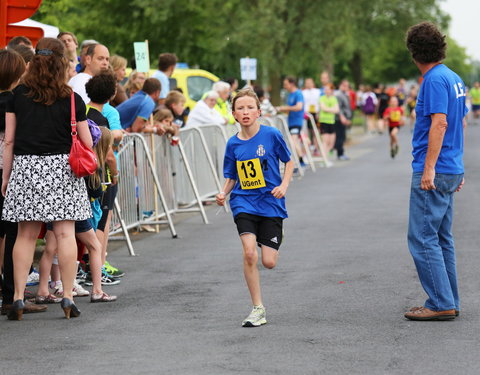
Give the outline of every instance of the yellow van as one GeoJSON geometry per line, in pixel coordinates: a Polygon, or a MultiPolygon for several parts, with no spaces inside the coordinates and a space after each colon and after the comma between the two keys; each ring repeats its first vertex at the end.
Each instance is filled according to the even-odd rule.
{"type": "MultiPolygon", "coordinates": [[[[200,69],[176,68],[173,74],[169,79],[170,83],[170,89],[180,88],[183,92],[186,98],[186,102],[185,106],[191,110],[195,106],[197,101],[201,99],[204,93],[211,90],[213,83],[219,81],[219,78],[213,74],[205,70],[200,69]]],[[[150,69],[148,76],[151,78],[157,69],[150,69]]],[[[131,68],[127,68],[126,75],[129,76],[131,72],[131,68]]]]}
{"type": "Polygon", "coordinates": [[[176,68],[170,80],[170,89],[181,88],[187,100],[185,106],[191,109],[195,106],[197,101],[201,99],[204,93],[211,90],[213,83],[219,81],[219,78],[210,72],[200,69],[190,69],[176,68]]]}

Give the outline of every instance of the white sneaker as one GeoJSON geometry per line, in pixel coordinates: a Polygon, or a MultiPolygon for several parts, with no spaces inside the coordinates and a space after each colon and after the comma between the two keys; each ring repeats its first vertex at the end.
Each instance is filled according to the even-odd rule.
{"type": "Polygon", "coordinates": [[[63,297],[63,286],[61,281],[59,280],[55,282],[50,282],[50,289],[54,290],[53,291],[53,294],[58,297],[63,297]]]}
{"type": "Polygon", "coordinates": [[[34,286],[39,284],[39,274],[34,268],[33,270],[28,276],[26,285],[29,286],[34,286]]]}
{"type": "Polygon", "coordinates": [[[264,307],[265,306],[254,306],[251,312],[247,318],[242,322],[242,327],[258,327],[267,323],[266,318],[266,311],[264,307]]]}
{"type": "Polygon", "coordinates": [[[82,287],[80,284],[78,284],[77,280],[75,280],[73,286],[73,296],[83,297],[85,296],[89,296],[90,294],[90,292],[82,287]]]}

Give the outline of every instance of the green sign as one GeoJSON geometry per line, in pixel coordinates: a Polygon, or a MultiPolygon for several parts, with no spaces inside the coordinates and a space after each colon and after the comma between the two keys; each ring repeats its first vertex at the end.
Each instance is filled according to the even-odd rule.
{"type": "Polygon", "coordinates": [[[141,72],[148,73],[150,68],[149,56],[148,47],[148,41],[144,41],[146,42],[134,42],[134,48],[136,67],[136,71],[141,72]]]}

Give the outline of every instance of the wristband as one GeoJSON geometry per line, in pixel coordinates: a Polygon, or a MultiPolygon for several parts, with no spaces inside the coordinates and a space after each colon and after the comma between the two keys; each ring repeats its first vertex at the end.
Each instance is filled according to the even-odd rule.
{"type": "Polygon", "coordinates": [[[112,175],[112,178],[118,178],[119,177],[119,173],[115,174],[117,175],[112,175]]]}

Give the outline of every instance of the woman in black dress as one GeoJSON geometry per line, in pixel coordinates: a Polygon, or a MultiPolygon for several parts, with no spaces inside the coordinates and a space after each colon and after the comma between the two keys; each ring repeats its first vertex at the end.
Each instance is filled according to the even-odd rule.
{"type": "MultiPolygon", "coordinates": [[[[43,38],[38,42],[35,55],[21,84],[14,89],[12,100],[7,104],[3,178],[2,193],[5,197],[2,219],[13,222],[18,222],[18,235],[13,251],[15,289],[13,306],[8,315],[9,320],[22,320],[24,305],[24,291],[29,269],[32,262],[37,238],[43,222],[51,222],[58,242],[58,256],[64,290],[64,296],[61,305],[67,318],[80,316],[80,312],[73,302],[72,289],[77,270],[74,222],[92,217],[84,180],[73,176],[68,160],[72,142],[70,121],[71,113],[71,89],[67,84],[66,77],[68,66],[68,60],[64,54],[64,44],[55,38],[43,38]]],[[[86,108],[80,96],[74,93],[78,136],[86,146],[92,147],[92,140],[86,119],[86,108]]]]}

